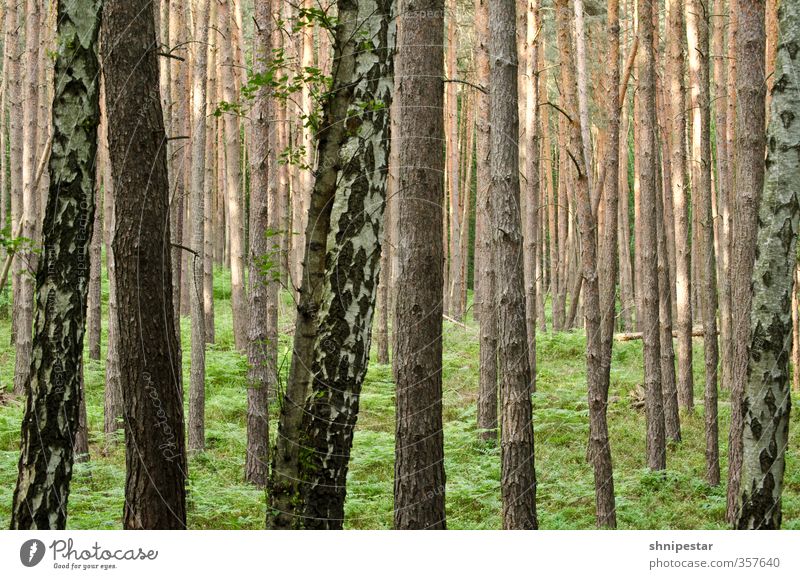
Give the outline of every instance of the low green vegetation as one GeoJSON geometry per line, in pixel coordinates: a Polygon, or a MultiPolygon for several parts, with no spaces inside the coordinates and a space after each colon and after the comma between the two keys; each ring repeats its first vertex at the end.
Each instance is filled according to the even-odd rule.
{"type": "MultiPolygon", "coordinates": [[[[669,447],[667,473],[653,474],[645,466],[645,422],[638,392],[642,377],[641,341],[614,343],[609,412],[619,527],[626,529],[670,529],[725,528],[725,486],[711,487],[704,482],[704,441],[702,407],[702,340],[695,340],[696,413],[682,416],[683,442],[669,447]]],[[[225,271],[215,271],[216,342],[207,353],[207,451],[189,460],[188,526],[199,529],[258,529],[264,526],[265,492],[243,482],[246,435],[246,358],[233,350],[229,280],[225,271]]],[[[537,339],[538,372],[537,391],[533,396],[540,527],[547,529],[589,529],[594,527],[594,488],[591,468],[585,460],[588,428],[583,333],[540,333],[537,339]]],[[[501,525],[499,446],[479,441],[475,427],[478,374],[477,324],[470,320],[465,328],[445,322],[444,349],[444,408],[448,527],[456,529],[498,529],[501,525]]],[[[393,516],[394,392],[391,368],[372,361],[365,384],[349,474],[346,527],[362,529],[391,529],[393,516]]],[[[69,529],[120,529],[125,477],[124,448],[120,432],[115,443],[107,443],[102,435],[105,340],[102,361],[86,361],[85,374],[91,446],[90,462],[76,465],[69,502],[69,529]]],[[[24,401],[11,396],[15,356],[9,344],[10,320],[0,319],[0,527],[7,529],[17,470],[19,435],[24,401]]],[[[800,453],[794,444],[787,451],[787,475],[783,500],[784,528],[800,529],[800,453]]],[[[283,377],[287,374],[292,324],[291,295],[282,296],[280,356],[283,377]]],[[[721,392],[720,423],[723,477],[725,481],[729,413],[728,394],[721,392]]],[[[188,376],[189,329],[187,317],[182,320],[185,376],[188,376]]],[[[792,412],[792,440],[800,427],[799,411],[792,412]]]]}

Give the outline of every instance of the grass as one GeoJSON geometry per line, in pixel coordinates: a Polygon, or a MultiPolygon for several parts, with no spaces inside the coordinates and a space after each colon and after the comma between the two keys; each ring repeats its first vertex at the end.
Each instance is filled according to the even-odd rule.
{"type": "MultiPolygon", "coordinates": [[[[682,416],[683,443],[670,445],[665,475],[652,474],[645,466],[645,416],[632,405],[632,394],[643,379],[641,342],[614,343],[609,413],[619,527],[629,529],[725,529],[725,486],[711,487],[704,481],[704,441],[702,399],[696,399],[696,413],[682,416]]],[[[229,277],[223,270],[215,271],[216,343],[207,351],[207,452],[189,459],[188,522],[191,529],[256,529],[263,528],[266,494],[243,481],[246,434],[246,359],[232,348],[229,277]]],[[[589,529],[594,527],[594,494],[592,472],[585,459],[588,430],[584,352],[585,338],[581,332],[538,334],[538,391],[533,395],[539,518],[542,529],[589,529]]],[[[478,373],[477,325],[470,320],[464,328],[444,322],[444,415],[448,527],[456,529],[500,529],[499,446],[479,441],[476,430],[476,404],[478,373]]],[[[377,364],[373,358],[364,386],[348,481],[347,528],[388,529],[392,524],[394,449],[394,390],[391,367],[377,364]]],[[[68,527],[75,529],[120,529],[124,495],[124,445],[107,445],[102,437],[105,348],[101,361],[87,361],[85,372],[92,461],[76,465],[69,502],[68,527]]],[[[16,474],[23,400],[10,397],[0,404],[0,527],[7,529],[16,474]]],[[[784,501],[784,528],[800,529],[800,454],[794,445],[788,448],[784,501]]],[[[3,318],[0,322],[0,388],[11,392],[14,369],[14,350],[7,345],[11,322],[3,318]]],[[[726,479],[729,408],[727,392],[720,392],[722,479],[726,479]]],[[[702,394],[702,340],[695,340],[695,393],[702,394]]],[[[291,328],[291,297],[284,294],[280,328],[291,328]]],[[[189,322],[183,318],[184,371],[188,377],[189,322]]],[[[291,336],[281,334],[280,355],[285,376],[291,336]]],[[[792,414],[790,438],[796,436],[800,421],[797,410],[792,414]]]]}

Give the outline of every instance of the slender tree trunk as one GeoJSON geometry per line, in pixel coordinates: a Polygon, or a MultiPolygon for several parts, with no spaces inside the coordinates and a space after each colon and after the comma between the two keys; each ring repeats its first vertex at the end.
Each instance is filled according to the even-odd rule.
{"type": "Polygon", "coordinates": [[[106,269],[108,284],[107,350],[106,355],[106,381],[104,397],[104,432],[108,441],[122,427],[121,418],[123,414],[123,398],[120,381],[119,358],[119,340],[115,260],[112,246],[115,232],[115,207],[113,183],[111,179],[111,170],[108,141],[108,119],[104,78],[100,78],[100,119],[98,153],[99,164],[102,168],[102,179],[104,202],[104,239],[106,251],[106,269]]]}
{"type": "MultiPolygon", "coordinates": [[[[101,334],[102,316],[101,293],[101,282],[103,231],[102,215],[103,211],[102,192],[99,185],[103,180],[99,174],[95,177],[96,189],[95,195],[96,207],[94,214],[93,234],[91,240],[89,258],[90,264],[89,285],[87,298],[88,302],[87,309],[87,326],[89,341],[89,358],[93,360],[100,360],[101,352],[101,334]]],[[[97,173],[103,170],[99,165],[94,168],[97,173]]]]}
{"type": "MultiPolygon", "coordinates": [[[[273,250],[274,239],[270,230],[270,208],[269,203],[271,190],[275,185],[275,155],[270,123],[273,113],[273,100],[268,86],[262,86],[256,91],[250,116],[252,122],[250,164],[251,187],[250,198],[250,245],[249,330],[247,351],[249,364],[248,377],[247,447],[244,479],[260,487],[267,486],[269,470],[269,397],[277,383],[277,345],[269,330],[276,320],[270,320],[270,285],[276,284],[278,272],[275,261],[277,254],[273,250]]],[[[272,0],[259,0],[255,6],[256,39],[254,61],[254,74],[265,74],[272,65],[272,0]]]]}
{"type": "Polygon", "coordinates": [[[666,466],[665,427],[660,360],[661,350],[659,330],[659,289],[657,249],[657,168],[655,74],[655,62],[651,0],[638,0],[638,27],[640,38],[637,67],[639,87],[638,91],[639,99],[636,113],[639,126],[637,151],[638,155],[640,201],[639,206],[640,223],[638,231],[641,237],[638,247],[640,270],[639,289],[641,325],[644,345],[645,406],[647,423],[647,465],[652,470],[663,470],[666,466]]]}
{"type": "MultiPolygon", "coordinates": [[[[234,336],[235,345],[238,350],[245,350],[247,331],[247,300],[244,283],[244,246],[243,225],[244,214],[240,196],[242,181],[240,126],[239,117],[235,114],[229,113],[224,116],[226,178],[225,183],[228,219],[230,226],[230,258],[232,295],[231,304],[233,314],[234,336]]],[[[237,102],[237,95],[235,89],[235,79],[238,72],[234,69],[233,50],[231,37],[230,10],[227,0],[216,0],[218,4],[218,23],[221,34],[221,78],[224,100],[229,103],[237,102]]]]}
{"type": "Polygon", "coordinates": [[[687,4],[687,31],[693,117],[692,124],[692,150],[693,196],[698,227],[702,262],[700,275],[702,318],[704,330],[705,381],[704,408],[706,435],[706,479],[710,485],[719,484],[719,463],[717,401],[717,377],[718,355],[717,328],[717,290],[712,211],[709,92],[709,13],[701,0],[690,0],[687,4]]]}
{"type": "Polygon", "coordinates": [[[11,529],[65,529],[66,510],[73,463],[73,440],[79,424],[81,392],[81,368],[89,273],[85,265],[88,258],[94,207],[94,160],[97,144],[97,126],[99,122],[97,41],[100,18],[100,2],[82,5],[58,2],[59,43],[55,67],[59,81],[54,106],[55,132],[49,167],[52,173],[45,217],[45,247],[36,280],[36,315],[30,374],[25,386],[29,394],[23,419],[19,475],[14,493],[11,529]]]}
{"type": "MultiPolygon", "coordinates": [[[[491,253],[491,220],[494,213],[494,202],[490,187],[490,159],[489,155],[491,126],[488,94],[479,92],[477,107],[477,133],[476,142],[477,158],[476,173],[477,181],[476,204],[476,218],[478,222],[476,242],[480,259],[476,261],[479,267],[477,276],[481,281],[480,289],[481,305],[480,314],[479,347],[480,364],[477,418],[480,435],[484,440],[495,441],[497,436],[498,417],[497,364],[497,311],[494,305],[495,285],[495,268],[491,253]]],[[[489,55],[488,0],[475,0],[475,12],[476,52],[475,59],[478,82],[481,86],[489,86],[489,55]]]]}
{"type": "MultiPolygon", "coordinates": [[[[796,258],[796,244],[800,213],[796,193],[800,178],[796,147],[800,136],[800,125],[795,116],[800,104],[800,76],[798,72],[798,47],[800,43],[800,5],[785,0],[778,11],[780,43],[777,50],[774,85],[772,90],[765,189],[759,212],[757,242],[758,251],[753,276],[753,294],[748,371],[743,398],[743,454],[738,505],[734,527],[740,529],[780,529],[782,516],[781,503],[791,403],[787,352],[791,349],[791,314],[786,307],[789,303],[796,258]]],[[[743,43],[740,54],[749,48],[755,51],[758,38],[758,18],[764,16],[760,9],[757,17],[752,15],[759,3],[745,7],[741,1],[740,32],[743,43]]],[[[758,60],[739,64],[739,87],[746,88],[754,71],[746,70],[758,60]]],[[[739,155],[755,157],[755,151],[749,151],[751,143],[741,142],[739,155]]],[[[749,108],[747,100],[755,95],[740,93],[740,114],[749,108]]],[[[764,95],[760,89],[756,95],[764,95]]]]}
{"type": "Polygon", "coordinates": [[[529,365],[529,345],[526,339],[524,273],[520,258],[523,252],[519,206],[520,189],[519,176],[518,136],[517,53],[513,36],[507,33],[515,26],[515,0],[498,0],[489,3],[490,61],[489,105],[491,113],[490,156],[491,178],[490,193],[495,203],[492,219],[492,255],[498,279],[504,282],[496,284],[494,304],[497,311],[498,365],[501,417],[501,491],[504,529],[534,529],[538,527],[536,508],[536,481],[534,465],[534,439],[530,393],[534,384],[529,365]]]}
{"type": "MultiPolygon", "coordinates": [[[[204,218],[204,269],[203,292],[205,337],[206,343],[213,344],[215,340],[214,297],[213,281],[214,277],[214,235],[215,201],[217,197],[215,176],[216,172],[216,152],[215,147],[219,123],[216,117],[210,116],[207,121],[205,153],[204,204],[205,213],[204,218]]],[[[209,30],[207,62],[207,69],[206,110],[209,115],[216,107],[217,83],[217,36],[212,37],[209,30]]],[[[217,22],[217,4],[211,0],[209,11],[209,22],[217,22]]]]}
{"type": "MultiPolygon", "coordinates": [[[[34,185],[38,144],[38,125],[37,121],[39,90],[39,42],[40,24],[39,20],[40,2],[36,0],[28,0],[26,9],[25,56],[25,89],[23,105],[22,203],[22,237],[27,238],[37,247],[41,240],[41,231],[40,198],[38,188],[34,185]]],[[[31,275],[22,274],[19,278],[19,290],[14,297],[15,311],[17,315],[15,373],[14,392],[19,395],[23,394],[31,372],[32,338],[34,295],[34,274],[37,270],[38,255],[33,250],[24,250],[20,255],[31,275]]]]}
{"type": "Polygon", "coordinates": [[[673,203],[676,255],[675,277],[677,346],[677,388],[680,407],[690,412],[693,408],[692,337],[691,276],[691,254],[689,242],[689,202],[686,178],[687,173],[686,152],[685,92],[684,75],[685,61],[683,39],[685,35],[684,14],[684,0],[667,0],[668,21],[666,74],[668,81],[668,117],[670,121],[671,172],[670,181],[672,188],[671,194],[673,203]]]}
{"type": "Polygon", "coordinates": [[[169,188],[163,119],[158,91],[158,71],[152,3],[146,0],[106,0],[104,8],[103,59],[109,114],[109,147],[113,181],[115,185],[115,232],[113,247],[115,259],[119,330],[119,365],[126,420],[126,496],[123,524],[126,529],[153,529],[186,528],[185,493],[186,462],[180,368],[172,296],[169,206],[169,188]],[[140,170],[142,166],[152,167],[147,173],[140,170]]]}
{"type": "MultiPolygon", "coordinates": [[[[733,240],[733,268],[731,281],[733,336],[733,357],[731,391],[731,423],[729,439],[728,520],[737,524],[749,515],[735,512],[740,493],[753,491],[739,485],[743,459],[742,439],[745,423],[758,414],[743,404],[744,390],[754,376],[748,364],[749,360],[759,361],[761,357],[757,351],[752,355],[748,352],[752,344],[758,351],[760,344],[751,338],[751,306],[757,286],[764,284],[761,289],[768,293],[769,281],[754,279],[753,268],[758,255],[763,255],[759,238],[759,207],[764,186],[766,135],[760,128],[766,126],[765,109],[765,78],[764,74],[766,41],[764,0],[738,0],[738,8],[736,92],[737,96],[735,220],[736,235],[733,240]]],[[[785,74],[786,82],[796,82],[796,74],[787,68],[785,74]]],[[[770,134],[780,139],[780,130],[773,121],[770,134]]],[[[769,155],[779,155],[770,143],[769,155]]],[[[781,406],[779,398],[776,403],[781,406]]]]}
{"type": "MultiPolygon", "coordinates": [[[[598,290],[600,326],[600,347],[599,366],[594,391],[589,390],[590,426],[589,453],[594,468],[596,511],[596,525],[600,528],[616,528],[616,518],[612,462],[607,423],[607,409],[616,307],[617,256],[618,244],[617,234],[619,162],[620,108],[619,90],[620,80],[620,41],[619,0],[608,0],[607,7],[608,60],[609,64],[607,87],[608,142],[606,154],[606,173],[602,203],[605,222],[600,237],[598,290]]],[[[589,327],[587,316],[587,332],[589,327]]],[[[587,373],[589,361],[587,357],[587,373]]]]}
{"type": "Polygon", "coordinates": [[[195,12],[192,81],[191,183],[189,204],[191,208],[192,224],[190,267],[189,289],[191,316],[191,357],[188,444],[189,451],[202,451],[205,447],[205,345],[206,339],[204,306],[205,190],[206,133],[207,129],[206,96],[208,41],[209,32],[208,21],[210,0],[193,0],[195,12]]]}
{"type": "MultiPolygon", "coordinates": [[[[463,227],[460,208],[462,192],[460,188],[458,152],[458,123],[459,113],[458,84],[450,82],[445,85],[446,116],[447,182],[450,202],[449,221],[450,231],[449,240],[448,281],[448,313],[459,322],[463,317],[461,306],[461,295],[463,288],[461,238],[463,227]]],[[[458,30],[456,0],[447,0],[447,51],[446,55],[447,61],[446,74],[450,80],[458,78],[457,60],[458,46],[458,30]]]]}
{"type": "MultiPolygon", "coordinates": [[[[21,65],[22,51],[20,45],[19,22],[19,6],[13,2],[9,2],[6,9],[6,27],[5,48],[9,53],[9,62],[8,71],[3,73],[9,80],[9,157],[10,217],[13,231],[21,231],[22,190],[23,122],[20,114],[11,114],[12,110],[22,108],[22,78],[21,65]]],[[[15,303],[19,295],[20,278],[22,270],[22,260],[16,255],[17,259],[12,260],[12,293],[15,303]]],[[[12,327],[9,344],[15,345],[18,331],[19,319],[17,308],[12,309],[12,327]]]]}

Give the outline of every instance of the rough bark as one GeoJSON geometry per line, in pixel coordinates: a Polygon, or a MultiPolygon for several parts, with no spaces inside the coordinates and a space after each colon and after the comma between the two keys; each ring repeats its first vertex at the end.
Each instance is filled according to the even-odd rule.
{"type": "MultiPolygon", "coordinates": [[[[797,148],[800,137],[800,123],[796,117],[800,104],[800,76],[798,72],[798,48],[800,44],[800,5],[784,1],[778,9],[779,42],[776,55],[775,80],[771,94],[770,122],[767,139],[766,181],[759,211],[756,260],[753,276],[753,295],[748,370],[742,406],[744,418],[742,463],[739,498],[735,524],[738,529],[780,529],[782,515],[781,506],[790,410],[789,359],[792,326],[790,309],[792,281],[796,258],[796,244],[800,213],[796,190],[800,182],[800,165],[797,161],[797,148]]],[[[745,8],[740,15],[740,32],[744,39],[750,38],[749,10],[745,8]]],[[[740,62],[740,83],[750,76],[740,62]]],[[[746,108],[745,96],[740,94],[740,103],[746,108]]]]}
{"type": "Polygon", "coordinates": [[[719,455],[717,405],[717,376],[718,364],[716,264],[714,242],[714,227],[712,215],[709,78],[709,12],[701,0],[689,0],[686,11],[692,112],[692,175],[694,210],[697,217],[700,264],[702,322],[705,331],[704,340],[705,375],[704,408],[706,443],[706,478],[709,485],[719,484],[719,455]]]}
{"type": "Polygon", "coordinates": [[[81,368],[89,273],[87,265],[94,209],[94,162],[97,144],[97,126],[99,122],[97,43],[101,5],[98,0],[81,2],[59,2],[57,6],[59,40],[55,65],[58,79],[53,110],[55,133],[49,164],[51,176],[44,225],[44,250],[36,278],[36,313],[30,372],[25,386],[28,396],[23,421],[19,475],[14,493],[11,529],[65,529],[67,505],[73,462],[73,440],[79,424],[81,389],[81,368]]]}
{"type": "MultiPolygon", "coordinates": [[[[728,521],[741,520],[741,515],[735,511],[739,493],[740,472],[743,459],[742,440],[747,408],[743,406],[744,387],[748,382],[749,348],[751,344],[751,307],[755,293],[753,269],[758,250],[759,208],[764,185],[766,134],[761,128],[766,126],[765,109],[766,86],[764,73],[766,40],[764,0],[738,0],[737,59],[736,86],[737,101],[736,112],[736,159],[734,213],[736,235],[733,240],[733,268],[731,281],[733,338],[733,357],[731,391],[731,423],[729,439],[728,521]]],[[[772,125],[773,134],[779,128],[772,125]]]]}
{"type": "MultiPolygon", "coordinates": [[[[225,185],[227,208],[227,214],[230,230],[230,261],[232,294],[231,299],[235,345],[238,350],[244,350],[246,346],[247,326],[247,299],[244,283],[244,243],[243,226],[244,212],[241,197],[242,176],[240,124],[238,114],[228,112],[224,115],[225,153],[225,185]]],[[[230,19],[230,7],[227,0],[216,0],[218,4],[218,24],[220,31],[221,80],[224,100],[229,103],[236,103],[238,98],[235,88],[236,71],[234,65],[230,19]]]]}
{"type": "Polygon", "coordinates": [[[503,523],[504,529],[534,529],[538,527],[536,508],[536,481],[534,463],[534,439],[530,393],[534,382],[530,369],[527,336],[525,325],[525,304],[524,273],[521,261],[523,250],[520,211],[519,155],[516,146],[519,130],[517,80],[518,66],[516,44],[512,35],[507,32],[515,27],[515,4],[513,0],[502,0],[489,3],[490,69],[489,100],[492,128],[490,135],[490,192],[495,204],[491,222],[492,254],[497,277],[504,282],[496,284],[494,306],[497,312],[498,368],[500,399],[501,451],[501,488],[503,523]]]}
{"type": "MultiPolygon", "coordinates": [[[[267,486],[269,470],[269,398],[277,383],[277,332],[271,331],[278,323],[270,314],[277,311],[269,299],[275,297],[270,287],[278,282],[277,255],[273,249],[274,237],[270,230],[271,214],[276,208],[269,206],[270,192],[275,184],[275,144],[271,134],[270,122],[273,114],[273,102],[269,87],[261,86],[255,94],[250,116],[251,120],[250,174],[251,178],[249,255],[250,278],[249,290],[248,379],[247,443],[244,479],[260,487],[267,486]]],[[[255,6],[256,39],[254,61],[254,74],[265,74],[271,65],[272,39],[271,0],[259,0],[255,6]]]]}
{"type": "MultiPolygon", "coordinates": [[[[28,0],[26,7],[25,53],[23,114],[22,189],[21,217],[22,221],[22,237],[27,238],[37,247],[41,240],[41,231],[40,198],[38,189],[34,184],[34,175],[36,168],[38,137],[38,125],[37,121],[39,90],[39,40],[40,24],[39,20],[40,4],[39,0],[28,0]]],[[[16,324],[15,344],[16,348],[14,392],[19,395],[24,393],[32,361],[32,336],[34,297],[34,274],[38,266],[38,255],[30,248],[21,252],[19,257],[23,260],[28,273],[22,271],[14,297],[16,324]]]]}
{"type": "Polygon", "coordinates": [[[341,146],[338,180],[330,220],[324,285],[312,365],[313,384],[306,402],[300,441],[303,512],[303,526],[308,529],[341,529],[343,524],[347,473],[358,412],[361,388],[368,365],[373,314],[377,295],[389,155],[390,113],[393,86],[392,65],[395,29],[391,0],[360,0],[356,2],[338,2],[338,17],[342,24],[337,28],[335,42],[340,55],[336,72],[337,81],[348,86],[349,100],[343,123],[351,128],[341,146]],[[363,37],[371,39],[366,46],[363,37]]]}
{"type": "Polygon", "coordinates": [[[397,227],[402,234],[398,240],[398,270],[394,328],[396,400],[396,438],[394,492],[394,526],[398,529],[441,529],[445,527],[445,481],[442,420],[442,319],[444,246],[442,241],[444,188],[443,177],[445,166],[440,140],[444,138],[443,84],[435,79],[442,78],[444,70],[444,0],[400,0],[398,48],[395,62],[399,136],[394,140],[399,150],[398,166],[405,169],[399,173],[397,227]]]}
{"type": "MultiPolygon", "coordinates": [[[[102,247],[103,239],[103,226],[102,219],[103,211],[102,192],[99,186],[96,186],[96,208],[94,216],[93,232],[90,247],[90,266],[87,313],[88,351],[90,360],[100,360],[101,352],[101,336],[102,316],[101,293],[102,247]]],[[[95,179],[96,184],[101,183],[101,178],[98,174],[95,179]]],[[[96,165],[96,171],[103,171],[100,167],[96,165]]]]}
{"type": "Polygon", "coordinates": [[[192,123],[191,146],[191,183],[189,195],[189,205],[191,209],[191,248],[193,252],[190,257],[189,297],[191,316],[190,393],[189,408],[188,451],[202,451],[205,447],[205,344],[206,340],[204,298],[205,238],[205,176],[207,116],[206,109],[206,93],[209,27],[208,22],[210,0],[193,0],[195,13],[192,78],[192,98],[191,119],[192,123]]]}
{"type": "Polygon", "coordinates": [[[116,270],[116,287],[118,302],[119,364],[126,422],[126,496],[123,524],[126,529],[170,529],[186,527],[185,493],[186,463],[180,368],[172,296],[169,205],[169,188],[163,119],[158,89],[158,68],[152,3],[146,0],[106,0],[104,8],[103,60],[109,118],[109,149],[115,193],[115,234],[113,242],[116,270]],[[142,166],[151,167],[148,172],[141,171],[142,166]]]}
{"type": "Polygon", "coordinates": [[[668,33],[666,34],[667,50],[666,74],[668,83],[668,117],[670,121],[671,173],[670,178],[674,220],[676,265],[675,274],[677,349],[677,388],[680,407],[690,412],[693,408],[692,337],[691,279],[690,268],[691,253],[689,243],[689,203],[686,179],[687,172],[686,149],[685,85],[684,80],[685,57],[683,40],[685,33],[683,0],[667,0],[668,33]]]}
{"type": "Polygon", "coordinates": [[[608,138],[606,156],[606,172],[603,197],[601,201],[605,222],[600,234],[599,271],[598,283],[599,301],[600,357],[595,390],[589,392],[590,423],[589,455],[593,463],[595,481],[596,525],[600,528],[616,528],[616,521],[613,473],[607,423],[607,407],[616,310],[616,288],[618,265],[618,224],[620,107],[619,91],[620,79],[620,29],[618,0],[609,0],[607,7],[608,58],[609,62],[607,93],[608,138]]]}
{"type": "Polygon", "coordinates": [[[637,64],[639,88],[636,115],[639,126],[637,147],[639,176],[639,228],[640,240],[638,247],[639,279],[637,296],[640,300],[640,316],[644,347],[644,375],[647,430],[646,450],[648,467],[652,470],[663,470],[666,466],[665,429],[660,360],[661,352],[659,318],[659,290],[657,248],[657,170],[655,76],[655,58],[653,40],[653,25],[650,0],[638,0],[638,26],[640,41],[637,64]]]}
{"type": "MultiPolygon", "coordinates": [[[[477,421],[480,438],[491,441],[496,440],[498,423],[497,360],[496,307],[494,307],[495,281],[494,261],[491,256],[491,221],[494,209],[493,197],[490,193],[490,159],[489,155],[491,126],[488,95],[480,92],[477,96],[477,127],[476,145],[477,155],[476,174],[477,180],[476,203],[476,236],[477,252],[481,256],[476,262],[480,288],[481,306],[480,310],[479,351],[480,361],[477,421]]],[[[475,48],[476,52],[475,59],[478,82],[481,86],[489,86],[489,57],[488,0],[475,0],[475,27],[476,35],[475,48]]]]}

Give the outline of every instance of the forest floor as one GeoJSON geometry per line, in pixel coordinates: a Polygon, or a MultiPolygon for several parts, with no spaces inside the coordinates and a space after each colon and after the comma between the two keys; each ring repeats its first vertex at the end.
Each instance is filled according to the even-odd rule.
{"type": "MultiPolygon", "coordinates": [[[[710,487],[704,480],[704,442],[702,406],[702,340],[695,340],[695,414],[682,415],[683,442],[669,445],[666,474],[651,474],[645,465],[645,418],[636,393],[642,378],[642,341],[614,343],[609,414],[619,528],[633,529],[725,529],[725,486],[710,487]]],[[[246,358],[233,350],[229,277],[221,270],[215,272],[216,343],[207,350],[206,452],[189,459],[188,524],[193,529],[263,529],[266,494],[243,481],[246,434],[246,358]]],[[[533,397],[538,487],[537,498],[540,527],[546,529],[590,529],[594,527],[594,492],[592,471],[586,460],[588,425],[583,332],[537,334],[538,373],[537,390],[533,397]]],[[[454,529],[500,529],[501,522],[499,445],[479,441],[475,425],[478,376],[478,326],[471,319],[464,328],[445,321],[444,350],[444,436],[447,484],[446,497],[448,527],[454,529]]],[[[345,527],[359,529],[388,529],[393,525],[394,389],[390,365],[378,365],[373,358],[364,386],[348,481],[345,527]]],[[[103,439],[103,393],[106,335],[104,326],[102,362],[85,359],[91,461],[76,465],[70,493],[68,527],[75,529],[120,529],[124,495],[125,463],[121,432],[117,444],[107,445],[103,439]]],[[[9,344],[10,321],[0,318],[0,528],[8,528],[17,470],[19,437],[24,401],[11,396],[15,356],[9,344]]],[[[792,412],[783,507],[783,528],[800,529],[800,452],[796,442],[800,427],[800,411],[792,412]]],[[[727,475],[728,393],[720,393],[720,446],[723,482],[727,475]]],[[[184,376],[188,389],[189,319],[182,318],[184,376]]],[[[289,294],[285,295],[279,328],[290,332],[293,322],[289,294]]],[[[291,336],[281,333],[279,356],[285,377],[291,336]]],[[[273,405],[272,434],[278,405],[273,405]]],[[[104,307],[108,290],[104,280],[104,307]]]]}

